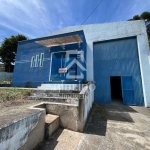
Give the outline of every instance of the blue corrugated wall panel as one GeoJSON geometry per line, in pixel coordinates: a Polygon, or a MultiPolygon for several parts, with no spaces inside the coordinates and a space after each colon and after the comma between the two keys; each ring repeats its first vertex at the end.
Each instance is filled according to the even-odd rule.
{"type": "MultiPolygon", "coordinates": [[[[96,87],[95,93],[94,94],[95,102],[98,103],[111,103],[110,78],[112,76],[122,76],[120,77],[127,76],[131,76],[133,85],[134,99],[135,105],[143,106],[144,104],[143,93],[141,80],[141,76],[139,64],[138,54],[136,38],[132,37],[132,38],[119,39],[110,41],[106,41],[97,43],[94,43],[94,51],[93,55],[94,59],[94,79],[96,87]]],[[[128,83],[124,83],[124,86],[132,86],[128,83]]],[[[133,94],[129,93],[129,98],[131,94],[132,95],[133,94]]]]}
{"type": "Polygon", "coordinates": [[[132,76],[122,76],[121,79],[122,87],[122,91],[123,103],[127,105],[136,105],[135,98],[134,97],[134,93],[133,80],[132,76]]]}

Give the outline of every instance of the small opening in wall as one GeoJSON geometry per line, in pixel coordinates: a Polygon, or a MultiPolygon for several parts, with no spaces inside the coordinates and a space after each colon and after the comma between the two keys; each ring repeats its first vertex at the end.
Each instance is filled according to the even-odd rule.
{"type": "Polygon", "coordinates": [[[110,80],[111,92],[111,99],[114,103],[114,101],[121,102],[122,102],[122,94],[121,81],[121,77],[119,76],[112,76],[111,78],[110,76],[110,80]]]}

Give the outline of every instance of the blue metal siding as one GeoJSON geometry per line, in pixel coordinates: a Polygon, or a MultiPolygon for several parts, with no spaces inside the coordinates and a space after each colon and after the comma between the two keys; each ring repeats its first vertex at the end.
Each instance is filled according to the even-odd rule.
{"type": "Polygon", "coordinates": [[[32,87],[36,87],[40,85],[42,83],[47,82],[49,78],[50,62],[50,53],[48,49],[40,45],[35,42],[31,41],[33,42],[29,42],[26,44],[22,44],[21,42],[18,46],[16,61],[14,70],[12,86],[23,87],[25,86],[27,82],[30,82],[31,86],[32,87]],[[31,60],[32,56],[35,56],[36,59],[36,55],[41,55],[39,54],[44,53],[44,58],[43,67],[31,67],[31,60]]]}
{"type": "Polygon", "coordinates": [[[132,82],[133,84],[132,77],[129,76],[125,77],[123,75],[122,80],[122,89],[127,90],[133,90],[133,85],[132,82]]]}
{"type": "Polygon", "coordinates": [[[122,76],[121,79],[122,87],[122,91],[123,103],[127,105],[136,105],[136,104],[134,96],[134,92],[133,83],[132,76],[122,76]]]}
{"type": "MultiPolygon", "coordinates": [[[[136,105],[144,105],[143,94],[141,81],[141,77],[139,65],[138,54],[137,47],[136,38],[129,38],[127,39],[121,39],[115,40],[96,43],[94,43],[94,50],[93,54],[94,66],[94,79],[96,87],[95,94],[94,93],[95,102],[100,103],[111,103],[110,78],[112,76],[131,76],[132,78],[132,84],[134,91],[134,100],[133,100],[136,105]]],[[[124,79],[123,87],[127,87],[132,85],[128,84],[124,79]]],[[[125,96],[130,95],[129,97],[132,95],[131,92],[126,92],[125,96]]]]}

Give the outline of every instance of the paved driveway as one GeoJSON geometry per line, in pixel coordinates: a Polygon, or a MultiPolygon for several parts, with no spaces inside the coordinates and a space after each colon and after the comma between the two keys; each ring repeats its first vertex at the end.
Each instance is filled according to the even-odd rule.
{"type": "Polygon", "coordinates": [[[79,133],[67,130],[60,129],[52,138],[51,140],[44,143],[38,147],[38,150],[50,150],[54,149],[61,150],[113,150],[146,150],[150,149],[150,108],[138,107],[131,107],[120,105],[94,105],[86,127],[84,133],[79,133]]]}

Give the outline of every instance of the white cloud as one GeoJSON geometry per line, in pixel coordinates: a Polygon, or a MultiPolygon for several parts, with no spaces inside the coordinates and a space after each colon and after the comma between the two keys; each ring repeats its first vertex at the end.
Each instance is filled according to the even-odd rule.
{"type": "MultiPolygon", "coordinates": [[[[98,0],[93,1],[91,0],[87,2],[86,0],[80,0],[76,1],[70,0],[0,0],[0,42],[2,39],[2,37],[8,37],[12,34],[20,33],[25,35],[30,38],[34,38],[48,34],[53,31],[67,26],[74,25],[80,25],[98,3],[98,0]]],[[[121,1],[119,0],[111,3],[109,0],[105,0],[98,8],[90,17],[85,23],[97,23],[102,22],[107,19],[108,22],[115,21],[126,20],[132,17],[136,14],[139,14],[148,9],[150,4],[150,0],[145,0],[145,5],[143,5],[143,1],[139,0],[129,1],[131,0],[121,1]],[[119,7],[116,8],[116,6],[119,2],[119,7]],[[111,14],[110,16],[106,14],[111,14]]]]}
{"type": "Polygon", "coordinates": [[[67,9],[68,5],[67,0],[66,2],[60,1],[61,2],[51,1],[52,5],[48,5],[51,3],[46,3],[45,4],[43,0],[28,0],[24,1],[18,0],[1,0],[0,3],[0,25],[8,29],[16,32],[17,33],[21,33],[26,35],[30,38],[36,37],[42,35],[47,34],[52,31],[56,29],[61,28],[64,26],[64,21],[68,22],[70,21],[69,19],[71,14],[69,13],[67,9]]]}

